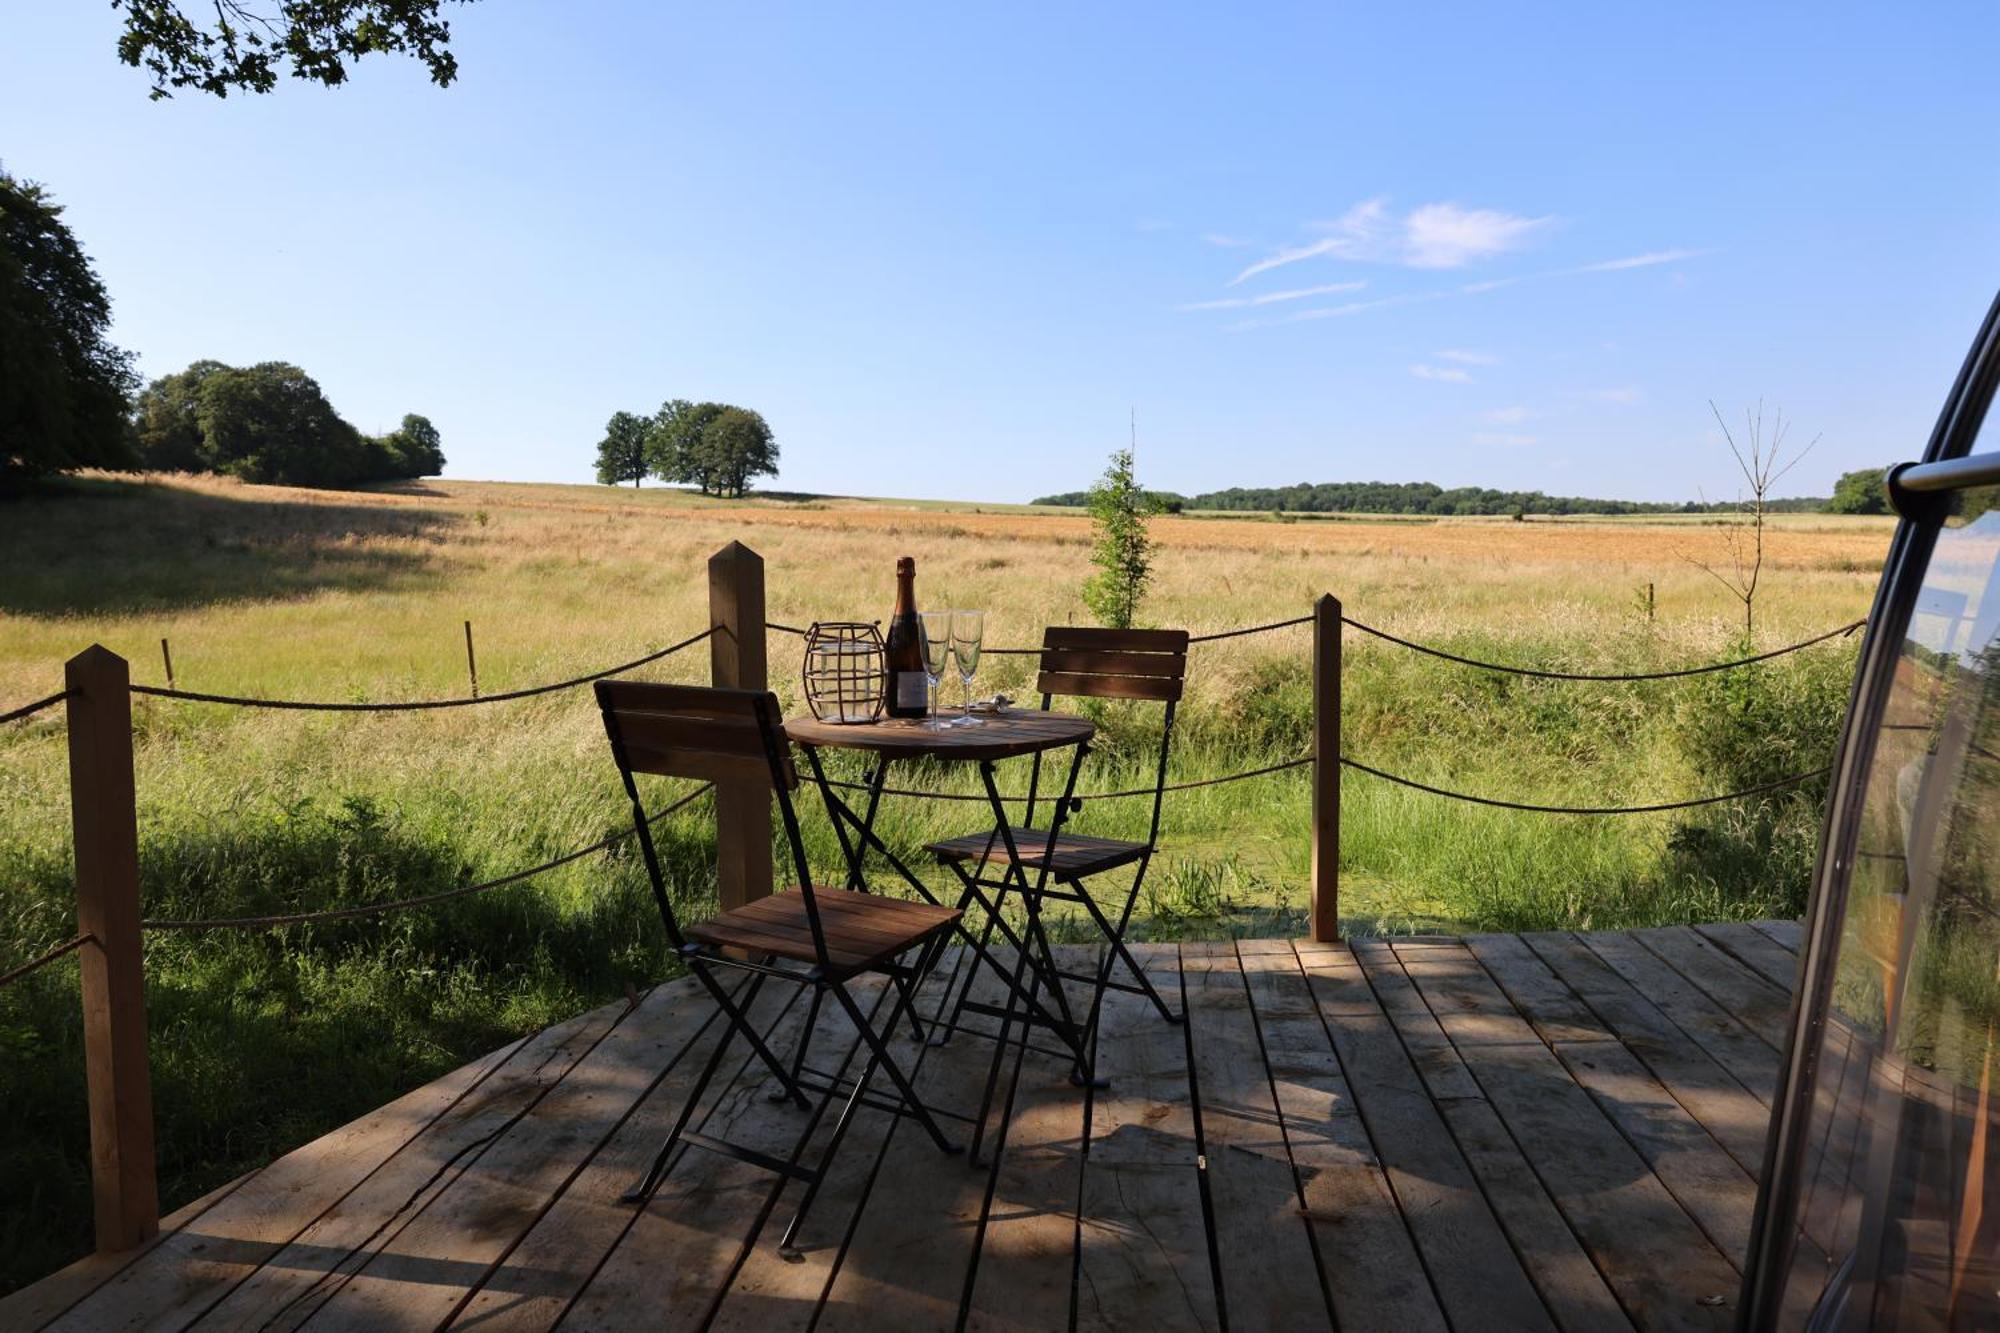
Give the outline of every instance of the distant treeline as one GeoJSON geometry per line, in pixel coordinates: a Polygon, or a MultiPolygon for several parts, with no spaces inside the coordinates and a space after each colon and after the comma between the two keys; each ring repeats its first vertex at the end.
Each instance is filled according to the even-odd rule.
{"type": "MultiPolygon", "coordinates": [[[[1599,515],[1734,512],[1736,502],[1643,502],[1546,495],[1538,491],[1510,491],[1473,487],[1446,489],[1430,483],[1310,483],[1264,488],[1239,487],[1189,496],[1168,492],[1148,492],[1163,511],[1176,513],[1185,509],[1321,513],[1411,514],[1445,516],[1510,515],[1599,515]]],[[[1774,512],[1819,512],[1828,505],[1823,498],[1790,498],[1770,500],[1767,507],[1774,512]]],[[[1088,504],[1088,492],[1071,492],[1041,497],[1035,504],[1080,507],[1088,504]]]]}

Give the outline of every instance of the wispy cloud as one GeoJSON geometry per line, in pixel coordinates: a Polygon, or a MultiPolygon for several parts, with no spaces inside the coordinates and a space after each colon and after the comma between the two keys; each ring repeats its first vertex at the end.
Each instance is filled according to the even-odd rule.
{"type": "Polygon", "coordinates": [[[1177,309],[1184,311],[1196,311],[1256,307],[1325,295],[1362,290],[1368,285],[1365,281],[1351,281],[1266,293],[1251,297],[1226,298],[1180,305],[1177,309]]]}
{"type": "Polygon", "coordinates": [[[1474,366],[1489,366],[1498,364],[1499,360],[1497,356],[1476,350],[1449,348],[1438,351],[1437,356],[1441,359],[1474,366]]]}
{"type": "Polygon", "coordinates": [[[1236,237],[1220,233],[1211,232],[1202,234],[1201,239],[1208,244],[1223,248],[1242,248],[1250,246],[1253,242],[1249,239],[1236,237]]]}
{"type": "Polygon", "coordinates": [[[1527,421],[1532,414],[1526,406],[1514,405],[1488,410],[1481,414],[1483,420],[1491,424],[1504,425],[1517,425],[1527,421]]]}
{"type": "Polygon", "coordinates": [[[1549,226],[1553,217],[1529,218],[1494,210],[1469,210],[1450,203],[1435,203],[1416,208],[1405,221],[1405,261],[1409,266],[1419,268],[1456,268],[1481,258],[1518,249],[1536,232],[1549,226]]]}
{"type": "Polygon", "coordinates": [[[1519,249],[1555,220],[1550,217],[1528,217],[1490,209],[1468,209],[1450,201],[1422,205],[1399,217],[1392,215],[1385,201],[1377,197],[1357,204],[1337,220],[1313,224],[1309,229],[1325,233],[1315,240],[1285,247],[1241,270],[1232,281],[1232,286],[1272,269],[1318,257],[1388,263],[1421,269],[1454,269],[1491,256],[1519,249]]]}
{"type": "Polygon", "coordinates": [[[1677,262],[1710,254],[1712,250],[1675,248],[1657,251],[1584,265],[1565,272],[1580,273],[1615,272],[1677,262]]]}
{"type": "Polygon", "coordinates": [[[1472,375],[1462,367],[1440,367],[1422,363],[1413,365],[1409,369],[1409,373],[1419,379],[1458,384],[1472,383],[1472,375]]]}
{"type": "Polygon", "coordinates": [[[1279,317],[1242,320],[1227,326],[1228,331],[1237,332],[1258,328],[1344,317],[1375,309],[1434,300],[1445,294],[1440,292],[1405,294],[1364,301],[1351,302],[1329,307],[1318,307],[1292,312],[1279,317]]]}
{"type": "Polygon", "coordinates": [[[1472,434],[1472,442],[1477,445],[1515,447],[1537,444],[1538,437],[1527,434],[1482,432],[1472,434]]]}
{"type": "Polygon", "coordinates": [[[1142,218],[1135,221],[1134,226],[1137,231],[1150,233],[1169,230],[1174,227],[1174,223],[1168,220],[1157,218],[1142,218]]]}

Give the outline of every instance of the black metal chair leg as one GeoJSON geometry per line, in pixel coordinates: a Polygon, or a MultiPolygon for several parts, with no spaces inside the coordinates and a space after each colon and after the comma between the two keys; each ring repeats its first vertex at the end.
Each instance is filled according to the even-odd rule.
{"type": "MultiPolygon", "coordinates": [[[[913,1086],[892,1057],[881,1037],[864,1018],[846,989],[840,983],[829,983],[829,987],[855,1024],[912,1115],[922,1124],[940,1151],[948,1155],[959,1153],[963,1148],[949,1140],[928,1109],[918,1097],[913,1086]]],[[[892,1014],[891,1023],[901,1014],[892,1014]]]]}
{"type": "MultiPolygon", "coordinates": [[[[1016,995],[1024,986],[1023,973],[1027,974],[1026,986],[1031,1000],[1039,982],[1039,972],[1028,965],[1027,949],[1023,947],[1017,953],[1014,975],[1008,982],[1008,993],[1000,1029],[995,1039],[995,1048],[975,1121],[969,1160],[974,1167],[983,1166],[980,1156],[987,1120],[990,1114],[1001,1070],[1011,1035],[1016,995]]],[[[1024,1016],[1022,1042],[1024,1050],[1029,1040],[1031,1027],[1024,1016]]]]}
{"type": "Polygon", "coordinates": [[[650,1200],[666,1173],[669,1161],[696,1108],[722,1062],[739,1029],[733,1024],[722,1033],[696,1081],[685,1097],[682,1107],[666,1139],[641,1182],[621,1196],[622,1203],[643,1205],[650,1200]]]}
{"type": "MultiPolygon", "coordinates": [[[[1177,1013],[1168,1005],[1141,965],[1131,953],[1125,941],[1125,934],[1145,873],[1143,861],[1128,894],[1115,931],[1099,906],[1080,882],[1075,885],[1087,909],[1097,921],[1117,959],[1124,963],[1140,987],[1168,1023],[1178,1025],[1186,1019],[1184,1013],[1177,1013]]],[[[1109,978],[1110,956],[1108,952],[1099,985],[1109,978]]]]}
{"type": "MultiPolygon", "coordinates": [[[[712,994],[734,1028],[742,1034],[788,1095],[803,1109],[810,1109],[810,1103],[793,1079],[792,1074],[748,1021],[746,1014],[733,1003],[723,987],[709,975],[709,964],[704,960],[696,959],[691,961],[691,969],[712,994]]],[[[761,974],[745,995],[744,1010],[752,1002],[764,978],[761,974]]]]}
{"type": "Polygon", "coordinates": [[[815,1032],[821,1006],[821,988],[815,985],[812,989],[806,1020],[793,1055],[790,1082],[781,1084],[766,1096],[768,1100],[775,1103],[791,1100],[797,1090],[802,1070],[815,1032]]]}
{"type": "MultiPolygon", "coordinates": [[[[805,1194],[779,1242],[779,1254],[790,1261],[803,1257],[795,1242],[860,1105],[882,1058],[873,1053],[872,1042],[871,1053],[857,1077],[821,1155],[819,1166],[807,1183],[805,1194]]],[[[792,1159],[795,1163],[838,1086],[830,1081],[826,1096],[794,1151],[792,1159]]],[[[909,1007],[909,1000],[900,997],[883,1028],[892,1032],[902,1009],[909,1007]]],[[[873,1031],[871,1013],[869,1025],[863,1031],[873,1031]]]]}

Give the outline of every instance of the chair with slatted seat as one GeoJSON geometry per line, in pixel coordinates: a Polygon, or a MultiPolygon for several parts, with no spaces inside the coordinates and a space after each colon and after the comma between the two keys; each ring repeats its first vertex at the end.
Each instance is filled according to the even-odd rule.
{"type": "Polygon", "coordinates": [[[866,1105],[915,1119],[942,1153],[962,1151],[945,1134],[889,1050],[886,1039],[913,1005],[916,993],[962,914],[956,909],[813,885],[792,797],[799,783],[775,696],[770,692],[600,680],[595,689],[610,744],[631,804],[635,832],[658,910],[670,943],[712,998],[727,1023],[645,1177],[624,1199],[643,1206],[660,1187],[679,1144],[717,1151],[806,1183],[805,1196],[779,1244],[788,1254],[858,1107],[866,1105]],[[673,906],[636,779],[639,774],[767,786],[775,798],[797,879],[796,886],[683,927],[673,906]],[[791,1100],[811,1113],[787,1159],[690,1130],[695,1110],[737,1037],[743,1038],[776,1082],[772,1100],[791,1100]],[[817,1166],[806,1168],[799,1159],[845,1079],[809,1077],[804,1056],[826,994],[832,995],[868,1048],[868,1058],[853,1081],[817,1166]],[[773,979],[811,988],[807,1019],[789,1066],[772,1050],[747,1017],[761,986],[773,979]],[[888,979],[883,994],[867,1013],[849,984],[871,973],[888,979]],[[877,1071],[888,1075],[896,1101],[870,1096],[869,1087],[877,1071]],[[717,976],[731,970],[751,974],[733,993],[717,976]],[[887,1020],[872,1021],[891,995],[887,1020]]]}
{"type": "MultiPolygon", "coordinates": [[[[1057,974],[1094,986],[1086,1031],[1093,1030],[1105,988],[1145,995],[1170,1024],[1184,1018],[1167,1004],[1123,939],[1157,844],[1176,709],[1183,692],[1189,635],[1183,630],[1126,630],[1089,627],[1050,627],[1045,630],[1037,683],[1044,712],[1057,697],[1150,701],[1164,704],[1147,837],[1143,842],[1088,836],[1071,831],[1066,823],[1079,803],[1067,792],[1046,802],[1051,809],[1045,826],[1036,827],[1042,764],[1038,754],[1031,768],[1024,823],[1004,831],[994,828],[929,844],[926,848],[957,872],[968,901],[984,897],[984,890],[1075,902],[1083,906],[1107,941],[1095,975],[1057,974]],[[1135,870],[1114,921],[1085,881],[1128,866],[1135,870]],[[985,868],[1002,866],[1007,885],[984,880],[985,868]],[[1116,962],[1122,962],[1133,978],[1131,983],[1110,980],[1116,962]]],[[[967,988],[962,989],[952,1017],[954,1027],[962,1012],[967,988]]]]}

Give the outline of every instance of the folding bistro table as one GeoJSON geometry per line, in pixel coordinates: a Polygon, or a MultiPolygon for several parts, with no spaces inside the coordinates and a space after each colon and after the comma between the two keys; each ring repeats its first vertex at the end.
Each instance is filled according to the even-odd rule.
{"type": "MultiPolygon", "coordinates": [[[[1007,710],[978,715],[981,725],[932,729],[917,721],[894,719],[867,724],[842,724],[798,716],[785,722],[786,735],[805,752],[813,779],[823,795],[846,862],[847,889],[867,891],[866,868],[872,851],[926,902],[939,903],[933,891],[873,830],[891,767],[899,761],[967,762],[977,764],[994,820],[988,859],[1004,867],[998,879],[970,876],[956,905],[963,912],[976,902],[986,918],[977,932],[964,917],[956,929],[972,953],[973,966],[990,965],[1006,984],[1006,1003],[998,1006],[962,999],[957,1009],[1000,1019],[999,1041],[1004,1051],[1014,1020],[1050,1032],[1069,1050],[1078,1082],[1090,1078],[1089,1032],[1071,1013],[1040,913],[1039,893],[1021,892],[1025,925],[1017,933],[1002,911],[1010,889],[1042,888],[1050,874],[1048,856],[1030,865],[1042,848],[1019,849],[995,776],[999,760],[1069,750],[1073,752],[1048,835],[1051,849],[1070,812],[1080,766],[1096,730],[1090,719],[1061,712],[1007,710]],[[858,811],[828,777],[819,751],[823,748],[863,751],[872,757],[858,811]],[[988,950],[994,933],[1016,951],[1011,970],[988,950]]],[[[999,1068],[998,1050],[986,1097],[990,1098],[999,1068]]]]}

